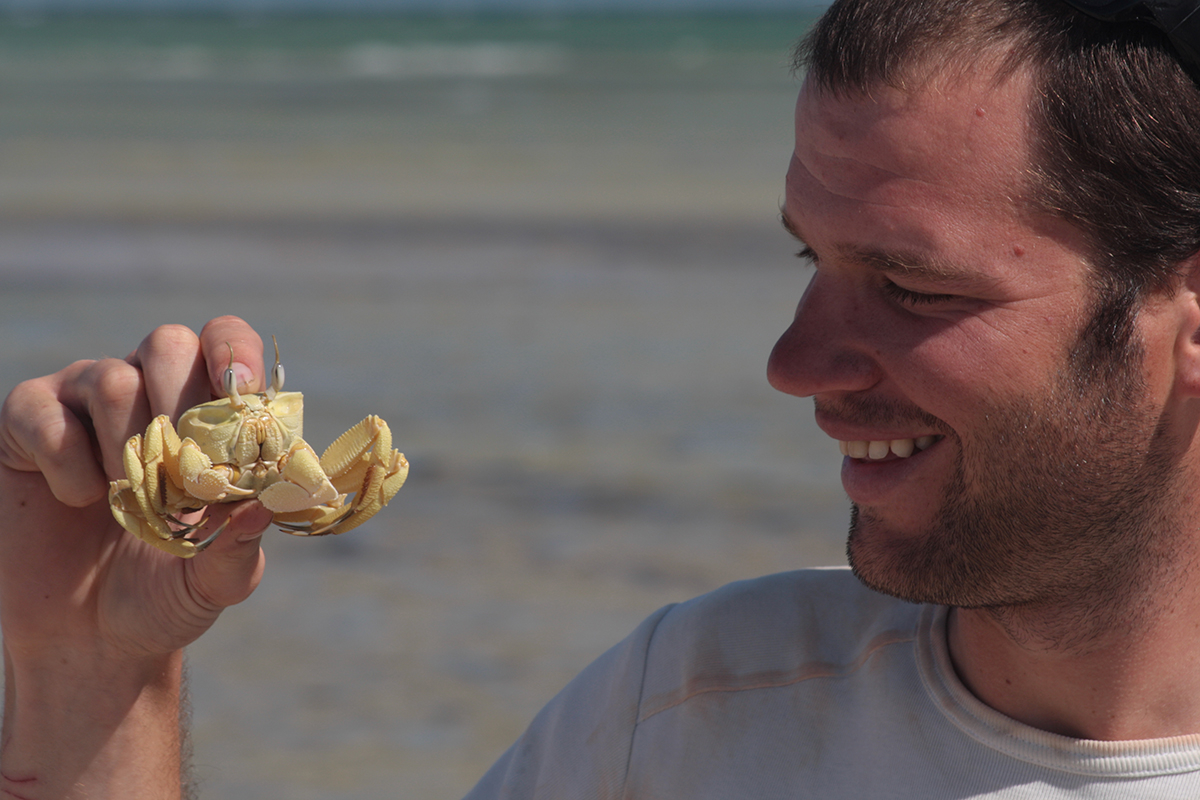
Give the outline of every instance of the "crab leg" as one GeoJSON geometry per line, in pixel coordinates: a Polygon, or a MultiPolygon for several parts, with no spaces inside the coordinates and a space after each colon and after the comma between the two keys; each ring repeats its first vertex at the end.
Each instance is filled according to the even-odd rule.
{"type": "MultiPolygon", "coordinates": [[[[129,491],[136,503],[140,522],[139,529],[130,531],[155,544],[147,533],[161,540],[169,540],[175,537],[165,519],[168,494],[182,494],[171,484],[170,473],[177,470],[179,448],[181,443],[169,419],[165,415],[153,419],[143,436],[136,435],[127,442],[123,452],[123,460],[129,491]]],[[[133,512],[132,507],[125,512],[133,512]]]]}
{"type": "Polygon", "coordinates": [[[321,464],[338,490],[346,493],[354,492],[353,514],[337,526],[336,533],[348,531],[375,515],[396,494],[407,478],[408,464],[403,455],[391,447],[392,439],[389,425],[381,418],[371,414],[332,443],[321,457],[321,464]]]}
{"type": "Polygon", "coordinates": [[[273,520],[279,529],[290,534],[300,536],[316,536],[340,533],[337,526],[355,512],[353,505],[332,505],[330,506],[320,506],[290,514],[277,514],[273,520]]]}
{"type": "Polygon", "coordinates": [[[185,524],[175,518],[169,509],[179,508],[186,496],[171,476],[178,474],[180,453],[183,445],[168,417],[162,415],[152,420],[144,435],[134,435],[127,443],[122,453],[127,480],[113,482],[110,488],[110,504],[114,517],[122,527],[144,541],[177,556],[190,557],[206,548],[224,530],[225,522],[206,539],[198,542],[185,538],[206,524],[207,517],[196,524],[185,524]],[[180,525],[176,530],[168,522],[180,525]]]}

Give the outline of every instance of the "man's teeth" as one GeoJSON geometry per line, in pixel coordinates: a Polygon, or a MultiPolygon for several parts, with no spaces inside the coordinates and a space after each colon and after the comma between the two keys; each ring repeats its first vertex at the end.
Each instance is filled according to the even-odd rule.
{"type": "Polygon", "coordinates": [[[863,440],[849,441],[839,441],[840,449],[842,454],[857,459],[881,460],[887,457],[890,453],[902,458],[907,458],[917,451],[925,450],[934,443],[935,437],[931,435],[925,435],[914,439],[880,440],[867,441],[863,440]]]}

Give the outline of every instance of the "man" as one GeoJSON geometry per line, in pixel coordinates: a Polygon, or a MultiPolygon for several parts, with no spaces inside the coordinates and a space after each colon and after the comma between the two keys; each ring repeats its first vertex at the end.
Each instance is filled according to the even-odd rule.
{"type": "MultiPolygon", "coordinates": [[[[748,581],[659,612],[572,682],[486,776],[471,797],[904,797],[921,798],[1200,797],[1200,492],[1200,211],[1200,94],[1170,41],[1150,25],[1092,20],[1061,0],[839,0],[805,45],[810,72],[800,93],[783,217],[817,270],[770,362],[770,381],[782,391],[815,398],[819,426],[844,445],[843,482],[854,505],[849,550],[853,571],[816,570],[748,581]]],[[[254,505],[235,509],[226,531],[201,558],[179,561],[129,540],[112,521],[103,498],[122,443],[155,413],[174,414],[216,392],[231,346],[246,390],[263,384],[261,341],[241,320],[222,317],[196,335],[177,326],[157,330],[125,361],[82,362],[14,390],[0,418],[0,609],[8,679],[0,773],[10,797],[63,797],[84,786],[88,797],[171,797],[178,792],[179,649],[255,588],[263,565],[256,538],[268,520],[254,505]]]]}

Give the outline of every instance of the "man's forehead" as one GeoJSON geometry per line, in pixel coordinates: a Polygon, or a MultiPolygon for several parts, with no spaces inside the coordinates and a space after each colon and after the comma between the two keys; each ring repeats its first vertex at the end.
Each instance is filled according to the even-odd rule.
{"type": "Polygon", "coordinates": [[[959,188],[967,194],[987,183],[994,187],[1006,185],[1013,191],[1024,183],[1029,152],[1028,127],[1031,83],[1023,72],[999,80],[986,71],[972,75],[934,75],[903,88],[881,84],[865,94],[834,94],[806,79],[796,106],[796,157],[804,167],[833,191],[857,197],[892,180],[926,182],[950,191],[965,178],[974,178],[959,188]]]}

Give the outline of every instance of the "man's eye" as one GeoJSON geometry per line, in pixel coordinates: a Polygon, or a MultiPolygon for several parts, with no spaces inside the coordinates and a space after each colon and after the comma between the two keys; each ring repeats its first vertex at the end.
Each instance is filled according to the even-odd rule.
{"type": "Polygon", "coordinates": [[[959,299],[956,295],[944,294],[936,294],[916,292],[902,287],[890,281],[886,281],[883,285],[883,290],[886,295],[899,303],[912,306],[926,304],[944,303],[959,299]]]}

